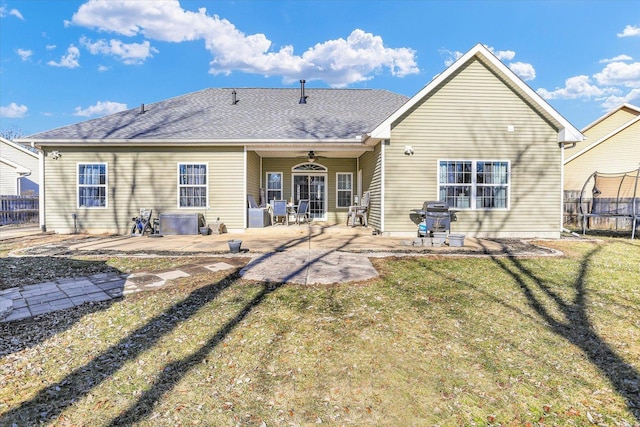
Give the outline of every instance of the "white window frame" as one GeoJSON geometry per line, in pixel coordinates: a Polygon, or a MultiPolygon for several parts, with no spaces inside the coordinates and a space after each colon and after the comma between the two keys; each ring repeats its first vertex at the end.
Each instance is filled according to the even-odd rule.
{"type": "Polygon", "coordinates": [[[176,172],[177,194],[177,205],[178,209],[204,209],[209,208],[209,193],[210,173],[209,164],[206,162],[178,162],[176,172]],[[180,170],[181,166],[205,166],[206,170],[205,177],[206,175],[206,180],[205,184],[180,184],[181,171],[180,170]],[[204,206],[181,206],[181,188],[205,188],[205,201],[204,206]]]}
{"type": "Polygon", "coordinates": [[[440,200],[440,191],[442,187],[455,186],[468,186],[470,190],[469,193],[469,207],[450,206],[454,210],[492,210],[496,211],[505,210],[510,210],[511,194],[511,161],[503,159],[439,159],[437,162],[437,199],[440,200]],[[442,162],[471,162],[471,183],[444,183],[440,182],[440,167],[442,162]],[[478,163],[503,163],[507,165],[506,183],[478,183],[478,163]],[[505,207],[478,207],[478,187],[506,187],[506,200],[505,207]]]}
{"type": "Polygon", "coordinates": [[[108,195],[109,197],[108,186],[109,179],[108,172],[108,163],[104,162],[76,162],[76,191],[77,195],[76,199],[77,209],[104,209],[108,208],[108,195]],[[80,173],[80,166],[104,166],[104,184],[81,184],[80,173]],[[104,188],[104,206],[95,206],[81,205],[81,188],[89,188],[91,187],[104,188]]]}
{"type": "Polygon", "coordinates": [[[267,171],[265,175],[266,182],[265,191],[266,203],[271,203],[271,200],[284,200],[284,182],[283,180],[284,176],[283,172],[279,171],[267,171]],[[280,175],[280,189],[269,189],[269,175],[280,175]],[[271,191],[280,193],[279,198],[274,198],[268,196],[271,191]]]}
{"type": "Polygon", "coordinates": [[[348,209],[352,205],[353,199],[354,184],[353,179],[353,172],[336,172],[336,185],[335,183],[336,196],[335,203],[336,209],[348,209]],[[350,185],[349,189],[339,189],[340,178],[341,174],[349,177],[350,185]],[[346,206],[341,206],[339,203],[340,198],[339,196],[341,192],[348,192],[349,196],[347,200],[349,201],[346,206]]]}

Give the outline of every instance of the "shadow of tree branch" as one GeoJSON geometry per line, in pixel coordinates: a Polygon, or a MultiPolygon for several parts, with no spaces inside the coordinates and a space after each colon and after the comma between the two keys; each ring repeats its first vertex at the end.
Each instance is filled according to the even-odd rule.
{"type": "Polygon", "coordinates": [[[625,400],[628,409],[635,418],[640,421],[640,394],[637,387],[640,382],[640,372],[615,352],[594,329],[590,321],[588,313],[588,293],[585,286],[592,260],[602,250],[600,245],[585,255],[580,264],[579,274],[574,283],[574,297],[570,300],[565,300],[538,276],[524,265],[518,257],[491,257],[494,263],[512,278],[521,289],[529,305],[548,326],[551,331],[563,338],[580,349],[589,360],[607,379],[612,386],[625,400]],[[561,314],[561,318],[556,318],[536,292],[540,292],[553,301],[561,314]]]}

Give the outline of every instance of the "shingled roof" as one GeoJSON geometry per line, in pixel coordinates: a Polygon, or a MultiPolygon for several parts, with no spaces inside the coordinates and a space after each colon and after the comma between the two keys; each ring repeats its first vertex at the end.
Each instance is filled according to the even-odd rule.
{"type": "Polygon", "coordinates": [[[407,97],[384,90],[364,89],[306,89],[307,103],[300,105],[300,89],[230,88],[210,88],[143,106],[144,110],[137,108],[32,135],[23,139],[37,143],[138,142],[207,142],[244,141],[248,143],[270,141],[304,142],[311,141],[352,141],[373,129],[407,101],[407,97]],[[234,105],[232,93],[235,89],[237,101],[234,105]]]}

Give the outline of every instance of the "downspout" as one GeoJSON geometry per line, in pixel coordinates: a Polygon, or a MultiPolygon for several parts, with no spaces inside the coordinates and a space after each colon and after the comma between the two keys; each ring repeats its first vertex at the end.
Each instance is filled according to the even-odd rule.
{"type": "Polygon", "coordinates": [[[383,236],[385,232],[385,200],[386,196],[385,191],[385,156],[386,152],[385,147],[388,140],[382,140],[380,144],[381,145],[381,149],[380,153],[381,157],[380,191],[380,232],[383,236]]]}

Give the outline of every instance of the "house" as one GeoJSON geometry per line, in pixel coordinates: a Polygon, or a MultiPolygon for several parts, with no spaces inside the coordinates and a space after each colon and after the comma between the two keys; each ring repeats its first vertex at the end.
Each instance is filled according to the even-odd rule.
{"type": "Polygon", "coordinates": [[[580,192],[583,186],[591,174],[597,171],[601,173],[620,173],[634,170],[640,168],[640,108],[629,104],[622,104],[585,127],[582,131],[586,139],[574,147],[567,147],[565,160],[564,187],[565,191],[571,193],[580,192]]]}
{"type": "Polygon", "coordinates": [[[27,195],[38,195],[39,191],[39,163],[38,154],[28,149],[21,145],[0,137],[0,195],[10,195],[14,196],[27,195]]]}
{"type": "Polygon", "coordinates": [[[140,208],[151,208],[156,212],[187,212],[203,214],[209,223],[220,219],[230,232],[247,229],[247,196],[267,199],[310,200],[310,215],[316,221],[346,223],[348,209],[356,197],[369,190],[369,227],[387,236],[416,236],[418,219],[411,213],[427,200],[443,200],[458,211],[454,231],[477,236],[560,237],[562,219],[562,173],[564,145],[580,142],[583,135],[483,46],[478,44],[411,98],[380,89],[306,89],[303,80],[299,89],[208,89],[23,138],[43,150],[45,200],[42,226],[60,233],[73,231],[125,233],[140,208]]]}

